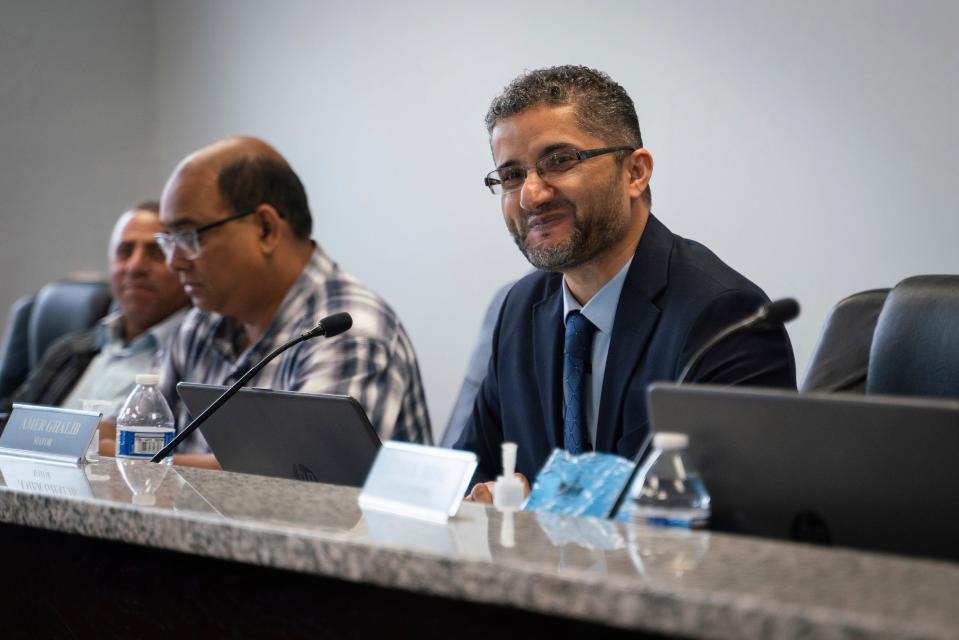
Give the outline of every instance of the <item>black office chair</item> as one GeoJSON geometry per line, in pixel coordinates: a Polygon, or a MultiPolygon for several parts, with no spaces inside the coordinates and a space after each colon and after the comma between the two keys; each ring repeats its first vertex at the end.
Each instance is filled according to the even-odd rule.
{"type": "Polygon", "coordinates": [[[800,392],[865,392],[870,350],[877,321],[890,290],[886,288],[863,291],[849,296],[841,300],[834,306],[825,322],[802,384],[800,392]]]}
{"type": "Polygon", "coordinates": [[[47,349],[56,339],[68,333],[85,330],[106,314],[110,305],[110,296],[108,284],[101,281],[82,281],[64,280],[50,283],[41,289],[37,294],[21,298],[12,306],[3,338],[0,344],[0,398],[8,398],[25,379],[29,371],[39,363],[47,349]]]}
{"type": "Polygon", "coordinates": [[[871,347],[866,390],[868,394],[882,394],[959,398],[959,275],[929,275],[908,278],[897,284],[890,294],[879,317],[871,347]]]}
{"type": "Polygon", "coordinates": [[[23,380],[29,368],[28,342],[26,338],[28,331],[30,315],[35,298],[35,293],[18,299],[11,308],[8,320],[0,347],[0,399],[6,398],[12,394],[23,380]]]}

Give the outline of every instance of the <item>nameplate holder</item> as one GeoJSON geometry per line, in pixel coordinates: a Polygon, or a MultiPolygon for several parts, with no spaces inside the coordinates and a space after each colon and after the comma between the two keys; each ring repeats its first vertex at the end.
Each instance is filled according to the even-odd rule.
{"type": "Polygon", "coordinates": [[[21,404],[15,404],[0,439],[0,455],[34,459],[78,465],[84,458],[100,420],[101,413],[21,404]]]}
{"type": "Polygon", "coordinates": [[[477,459],[475,453],[397,442],[384,442],[370,471],[358,499],[360,508],[441,523],[456,515],[477,465],[477,459]]]}

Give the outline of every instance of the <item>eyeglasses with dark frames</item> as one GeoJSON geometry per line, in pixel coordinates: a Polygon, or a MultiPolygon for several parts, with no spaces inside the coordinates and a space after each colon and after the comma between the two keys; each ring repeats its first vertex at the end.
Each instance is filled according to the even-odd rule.
{"type": "Polygon", "coordinates": [[[252,214],[257,210],[254,209],[236,214],[193,229],[187,230],[155,233],[154,236],[168,261],[178,247],[187,260],[195,260],[201,252],[200,235],[215,228],[232,221],[237,220],[252,214]]]}
{"type": "Polygon", "coordinates": [[[627,146],[615,146],[579,151],[572,149],[564,150],[548,154],[537,160],[533,166],[508,165],[491,171],[484,179],[484,183],[494,195],[511,193],[522,188],[530,169],[535,169],[540,178],[547,181],[554,179],[571,170],[585,160],[610,153],[635,151],[635,147],[627,146]]]}

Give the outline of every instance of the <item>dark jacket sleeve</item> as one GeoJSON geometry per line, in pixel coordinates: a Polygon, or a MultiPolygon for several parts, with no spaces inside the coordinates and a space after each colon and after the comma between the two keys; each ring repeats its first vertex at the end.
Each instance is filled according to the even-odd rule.
{"type": "Polygon", "coordinates": [[[70,392],[97,353],[96,340],[96,329],[70,334],[60,338],[49,347],[38,365],[31,370],[26,379],[10,397],[0,401],[0,412],[9,413],[14,402],[55,406],[59,404],[70,392]]]}
{"type": "Polygon", "coordinates": [[[453,448],[475,452],[480,462],[470,485],[494,480],[500,472],[494,461],[500,460],[500,450],[503,439],[502,425],[500,415],[495,372],[492,361],[487,375],[483,382],[475,401],[472,414],[459,440],[454,444],[453,448]]]}
{"type": "Polygon", "coordinates": [[[495,462],[501,459],[501,445],[503,441],[503,432],[498,389],[497,365],[498,359],[498,350],[503,310],[506,306],[504,301],[500,306],[491,344],[491,354],[485,377],[482,382],[473,405],[473,410],[460,436],[453,446],[454,449],[466,450],[476,453],[479,464],[470,485],[494,480],[501,470],[495,462]]]}
{"type": "Polygon", "coordinates": [[[492,337],[503,301],[515,281],[511,281],[496,291],[486,309],[478,337],[468,363],[467,370],[442,437],[441,446],[453,446],[460,439],[472,413],[472,409],[488,368],[491,351],[492,337]]]}

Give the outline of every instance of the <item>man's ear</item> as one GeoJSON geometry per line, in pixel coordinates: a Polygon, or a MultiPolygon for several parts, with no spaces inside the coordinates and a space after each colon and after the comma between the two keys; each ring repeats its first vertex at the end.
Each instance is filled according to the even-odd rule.
{"type": "Polygon", "coordinates": [[[254,214],[256,224],[259,226],[259,242],[265,253],[270,254],[275,251],[280,242],[283,231],[283,225],[287,224],[274,207],[268,204],[261,204],[257,208],[254,214]]]}
{"type": "Polygon", "coordinates": [[[627,165],[629,172],[629,195],[631,199],[639,199],[648,187],[652,175],[653,167],[653,158],[649,151],[644,148],[639,148],[632,153],[627,160],[627,165]]]}

